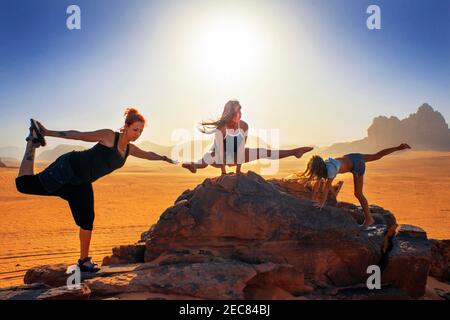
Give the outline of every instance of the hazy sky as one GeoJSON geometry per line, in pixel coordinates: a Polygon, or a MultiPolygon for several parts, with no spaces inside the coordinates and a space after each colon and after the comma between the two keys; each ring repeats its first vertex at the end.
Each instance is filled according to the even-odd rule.
{"type": "MultiPolygon", "coordinates": [[[[136,106],[150,121],[141,139],[170,145],[173,130],[183,128],[193,133],[199,120],[219,117],[227,100],[238,99],[242,105],[243,118],[253,129],[280,129],[281,144],[322,145],[363,138],[374,116],[381,115],[406,117],[426,101],[450,120],[450,1],[441,0],[331,1],[320,0],[300,1],[218,1],[69,0],[0,0],[0,146],[23,146],[30,117],[35,117],[50,129],[61,130],[69,129],[90,130],[105,128],[118,129],[122,124],[122,113],[126,106],[136,106]],[[81,9],[81,30],[68,30],[66,26],[66,7],[76,3],[81,9]],[[381,7],[381,30],[369,30],[366,26],[367,8],[371,3],[381,7]]],[[[64,142],[50,137],[50,146],[64,142]]]]}

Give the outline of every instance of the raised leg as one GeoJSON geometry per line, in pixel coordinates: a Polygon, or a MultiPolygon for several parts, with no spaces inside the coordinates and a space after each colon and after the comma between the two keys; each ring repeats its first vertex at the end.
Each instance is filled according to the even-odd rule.
{"type": "Polygon", "coordinates": [[[381,158],[394,152],[406,149],[411,149],[411,148],[408,144],[404,143],[402,143],[402,144],[396,147],[395,147],[384,149],[374,154],[363,154],[365,162],[375,161],[381,159],[381,158]]]}
{"type": "Polygon", "coordinates": [[[32,131],[30,131],[30,134],[27,139],[28,139],[26,146],[25,153],[20,166],[18,176],[19,177],[26,175],[34,175],[34,171],[35,149],[40,145],[38,144],[33,143],[33,138],[36,138],[36,134],[32,131]]]}
{"type": "Polygon", "coordinates": [[[364,212],[365,218],[364,224],[366,225],[370,225],[374,223],[375,222],[370,212],[368,202],[366,198],[363,193],[363,191],[364,175],[358,175],[360,176],[353,175],[354,181],[354,194],[355,196],[359,201],[362,207],[364,212]]]}
{"type": "MultiPolygon", "coordinates": [[[[267,159],[276,160],[286,158],[292,156],[299,158],[304,154],[312,150],[312,147],[300,147],[295,149],[283,150],[274,150],[262,148],[254,149],[256,148],[245,148],[245,156],[244,163],[246,163],[260,159],[267,159]]],[[[212,163],[210,164],[206,163],[203,158],[197,162],[193,162],[183,163],[182,167],[187,169],[194,173],[199,169],[205,168],[209,165],[222,169],[222,174],[226,174],[225,165],[212,163]]],[[[238,167],[236,172],[240,173],[240,167],[243,163],[235,163],[238,167]]],[[[214,158],[214,152],[210,155],[214,158]]]]}
{"type": "Polygon", "coordinates": [[[213,162],[214,163],[208,163],[205,161],[206,157],[211,157],[209,158],[213,159],[215,155],[214,151],[210,152],[212,153],[207,153],[199,160],[195,162],[190,162],[184,163],[183,162],[182,167],[187,169],[193,173],[197,173],[197,169],[203,169],[207,167],[210,165],[217,168],[221,168],[222,174],[226,174],[225,165],[217,164],[213,162]]]}
{"type": "Polygon", "coordinates": [[[283,150],[274,150],[262,148],[254,149],[256,148],[245,148],[245,163],[260,159],[269,159],[274,160],[286,158],[291,156],[295,156],[296,158],[300,158],[304,154],[314,149],[311,147],[300,147],[295,149],[283,150]]]}
{"type": "Polygon", "coordinates": [[[227,173],[225,165],[212,165],[215,167],[219,167],[221,170],[221,175],[226,175],[227,173]]]}

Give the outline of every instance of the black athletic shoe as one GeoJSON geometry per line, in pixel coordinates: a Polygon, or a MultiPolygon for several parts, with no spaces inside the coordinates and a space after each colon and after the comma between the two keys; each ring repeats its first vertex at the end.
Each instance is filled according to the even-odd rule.
{"type": "Polygon", "coordinates": [[[29,129],[29,132],[30,130],[28,137],[25,139],[27,142],[32,141],[32,143],[35,148],[39,148],[41,145],[41,144],[38,138],[34,135],[33,136],[34,131],[31,126],[29,129]]]}
{"type": "Polygon", "coordinates": [[[36,120],[32,119],[30,119],[32,131],[33,129],[36,134],[37,138],[38,139],[41,146],[46,146],[46,141],[40,129],[40,127],[36,120]]]}

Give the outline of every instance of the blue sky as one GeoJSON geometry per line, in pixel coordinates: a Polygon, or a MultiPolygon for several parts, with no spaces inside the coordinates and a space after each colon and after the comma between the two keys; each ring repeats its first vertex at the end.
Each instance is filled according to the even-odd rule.
{"type": "MultiPolygon", "coordinates": [[[[68,129],[89,130],[106,127],[116,129],[121,126],[121,113],[126,106],[133,105],[139,108],[151,122],[141,139],[169,145],[173,129],[184,128],[192,131],[196,124],[203,119],[218,116],[227,100],[237,98],[243,104],[243,116],[252,128],[280,128],[281,143],[325,145],[364,137],[373,117],[380,115],[406,117],[426,101],[442,113],[448,122],[450,118],[450,0],[401,0],[379,1],[350,0],[330,1],[318,0],[298,1],[190,1],[99,0],[81,1],[47,0],[0,0],[0,147],[13,145],[22,146],[30,117],[35,117],[52,129],[68,129]],[[261,48],[251,56],[260,62],[254,69],[245,69],[241,61],[235,61],[237,70],[227,82],[222,74],[208,74],[196,68],[189,46],[198,40],[202,30],[217,19],[227,19],[235,16],[254,31],[250,33],[261,37],[261,48]],[[366,8],[371,4],[380,5],[382,30],[366,29],[366,8]],[[72,3],[81,7],[81,30],[66,29],[66,9],[72,3]]],[[[244,38],[241,47],[232,48],[233,52],[247,51],[244,38]]],[[[62,141],[51,139],[50,146],[62,141]]]]}

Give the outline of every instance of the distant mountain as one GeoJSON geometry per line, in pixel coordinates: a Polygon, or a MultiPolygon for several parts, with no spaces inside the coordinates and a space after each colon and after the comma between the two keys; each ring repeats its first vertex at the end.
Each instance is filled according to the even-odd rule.
{"type": "Polygon", "coordinates": [[[0,160],[4,163],[11,162],[15,162],[19,161],[18,159],[9,157],[0,157],[0,160]]]}
{"type": "Polygon", "coordinates": [[[16,168],[20,166],[20,162],[18,159],[6,157],[1,157],[0,159],[1,165],[0,163],[0,167],[4,166],[5,167],[12,168],[16,168]]]}
{"type": "Polygon", "coordinates": [[[0,147],[0,157],[3,158],[7,158],[20,159],[23,157],[24,149],[21,149],[17,147],[12,146],[8,146],[6,147],[0,147]]]}
{"type": "Polygon", "coordinates": [[[381,116],[374,118],[372,125],[367,130],[367,137],[360,140],[350,142],[334,144],[325,150],[326,153],[333,154],[343,154],[351,152],[374,152],[382,148],[398,145],[403,142],[407,142],[415,150],[425,150],[450,151],[450,130],[442,114],[434,110],[429,104],[425,103],[419,107],[416,113],[411,114],[406,118],[401,120],[393,116],[389,117],[381,116]]]}
{"type": "Polygon", "coordinates": [[[1,161],[1,160],[0,158],[0,168],[5,167],[7,166],[1,161]]]}

